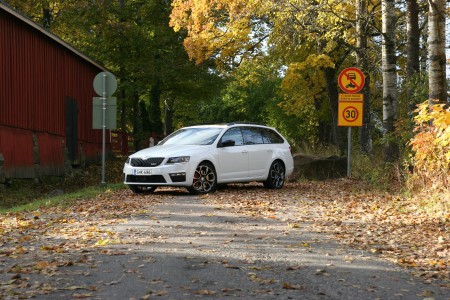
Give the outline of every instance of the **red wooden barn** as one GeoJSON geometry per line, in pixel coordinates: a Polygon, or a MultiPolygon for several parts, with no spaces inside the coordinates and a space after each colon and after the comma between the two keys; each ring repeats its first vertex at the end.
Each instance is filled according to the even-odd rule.
{"type": "Polygon", "coordinates": [[[96,75],[105,69],[97,63],[42,27],[1,2],[0,3],[0,182],[8,178],[34,178],[46,175],[63,175],[73,166],[101,156],[102,142],[101,130],[92,130],[92,97],[96,96],[93,86],[93,81],[96,75]]]}

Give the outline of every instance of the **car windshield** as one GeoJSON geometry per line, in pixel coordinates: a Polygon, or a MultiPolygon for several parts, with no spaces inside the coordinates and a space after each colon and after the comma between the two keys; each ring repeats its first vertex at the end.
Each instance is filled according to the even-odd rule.
{"type": "Polygon", "coordinates": [[[177,131],[171,134],[161,141],[158,145],[211,145],[216,139],[220,133],[224,129],[220,128],[185,128],[177,131]]]}

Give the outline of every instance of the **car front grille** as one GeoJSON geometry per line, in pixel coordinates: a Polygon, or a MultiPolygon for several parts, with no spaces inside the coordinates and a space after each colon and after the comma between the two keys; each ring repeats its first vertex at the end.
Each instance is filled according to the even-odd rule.
{"type": "Polygon", "coordinates": [[[132,158],[130,162],[131,166],[136,167],[154,167],[158,166],[163,162],[164,158],[158,157],[154,157],[146,159],[136,158],[132,158]]]}
{"type": "Polygon", "coordinates": [[[127,175],[126,178],[126,182],[133,183],[166,183],[166,182],[165,178],[161,175],[155,175],[143,176],[127,175]]]}

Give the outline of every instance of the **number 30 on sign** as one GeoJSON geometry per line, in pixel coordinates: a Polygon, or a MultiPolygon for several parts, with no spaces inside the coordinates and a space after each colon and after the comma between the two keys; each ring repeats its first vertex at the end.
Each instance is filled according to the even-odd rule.
{"type": "Polygon", "coordinates": [[[338,126],[343,126],[362,127],[362,122],[363,102],[339,102],[338,109],[338,126]]]}

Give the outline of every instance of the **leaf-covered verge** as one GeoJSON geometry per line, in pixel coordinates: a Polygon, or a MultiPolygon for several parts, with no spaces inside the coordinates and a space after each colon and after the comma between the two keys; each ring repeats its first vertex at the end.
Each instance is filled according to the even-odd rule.
{"type": "Polygon", "coordinates": [[[92,257],[96,254],[113,255],[122,255],[126,253],[106,249],[108,245],[121,243],[121,238],[118,234],[102,226],[126,222],[126,218],[136,214],[151,213],[146,208],[162,196],[142,197],[134,196],[126,188],[115,191],[108,190],[92,198],[81,198],[72,200],[70,205],[48,206],[33,210],[29,210],[0,214],[0,274],[6,274],[8,280],[0,282],[0,299],[23,299],[32,298],[38,295],[47,295],[58,290],[73,291],[73,299],[90,298],[97,289],[95,284],[83,286],[71,286],[58,283],[62,273],[83,276],[90,276],[90,271],[81,271],[77,267],[95,268],[96,260],[92,257]]]}
{"type": "MultiPolygon", "coordinates": [[[[0,211],[11,209],[31,209],[36,208],[42,205],[53,205],[52,203],[59,200],[54,198],[64,193],[69,198],[73,197],[94,196],[104,190],[99,187],[101,180],[101,165],[92,164],[83,169],[74,170],[71,174],[65,177],[44,177],[39,180],[25,179],[14,179],[5,184],[0,184],[0,211]],[[70,196],[71,192],[81,194],[70,196]]],[[[105,171],[105,177],[108,184],[116,184],[122,182],[122,171],[124,159],[118,157],[117,159],[106,162],[105,171]]]]}
{"type": "MultiPolygon", "coordinates": [[[[337,240],[346,245],[369,252],[401,265],[426,281],[441,284],[443,288],[450,288],[450,234],[448,230],[450,222],[449,194],[443,195],[441,199],[429,199],[425,194],[407,197],[394,193],[376,191],[360,181],[344,179],[325,181],[309,181],[287,184],[282,190],[266,190],[260,184],[240,185],[231,185],[203,198],[219,209],[224,209],[258,218],[281,218],[289,210],[289,218],[283,217],[287,231],[305,227],[312,231],[334,235],[337,240]]],[[[9,267],[0,267],[0,273],[7,274],[9,280],[0,284],[0,294],[9,297],[20,295],[25,298],[40,294],[48,294],[57,289],[74,289],[74,296],[79,295],[93,296],[97,286],[58,286],[58,276],[70,266],[95,266],[94,254],[114,255],[125,255],[124,251],[112,250],[108,245],[125,243],[128,237],[118,232],[111,231],[106,225],[125,223],[130,216],[145,215],[152,218],[152,206],[165,200],[186,193],[186,189],[160,188],[155,193],[147,195],[136,195],[126,189],[113,191],[107,190],[98,196],[72,200],[71,205],[44,207],[34,210],[0,214],[0,265],[9,267]],[[41,278],[53,278],[50,282],[41,278]],[[40,275],[41,281],[35,279],[40,275]]],[[[77,273],[80,269],[74,268],[72,272],[77,273]]]]}

